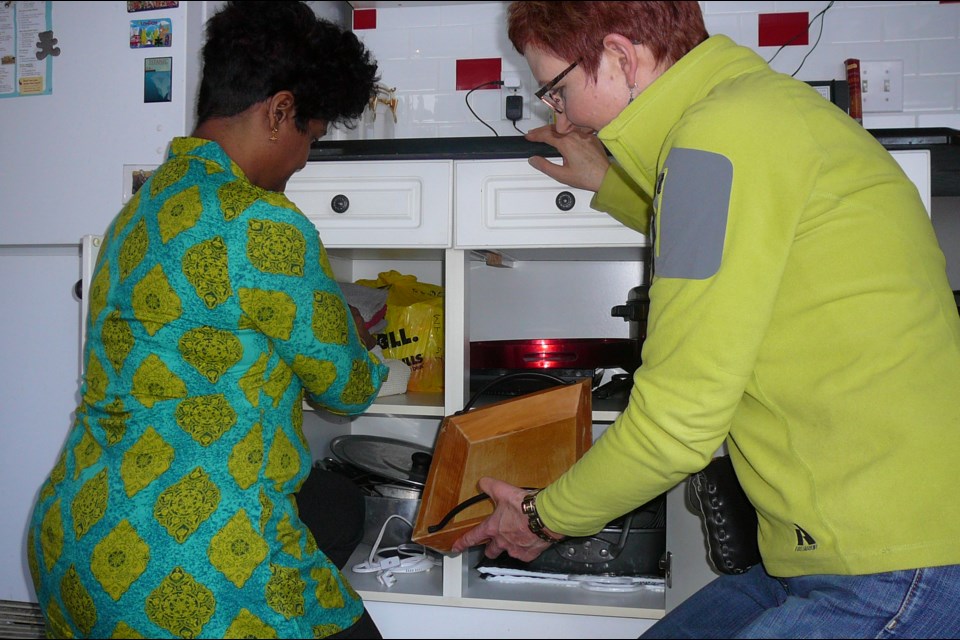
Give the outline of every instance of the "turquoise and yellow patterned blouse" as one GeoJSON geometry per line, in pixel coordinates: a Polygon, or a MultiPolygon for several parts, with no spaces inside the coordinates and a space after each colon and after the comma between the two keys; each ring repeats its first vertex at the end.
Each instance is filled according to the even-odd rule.
{"type": "Polygon", "coordinates": [[[371,404],[388,370],[361,343],[315,227],[284,195],[254,187],[218,144],[197,138],[176,138],[168,158],[122,210],[106,232],[91,284],[82,399],[60,457],[40,492],[28,538],[29,565],[50,633],[58,637],[324,637],[348,627],[363,613],[363,603],[317,545],[298,515],[293,495],[309,473],[312,457],[302,431],[302,397],[339,414],[359,414],[371,404]]]}

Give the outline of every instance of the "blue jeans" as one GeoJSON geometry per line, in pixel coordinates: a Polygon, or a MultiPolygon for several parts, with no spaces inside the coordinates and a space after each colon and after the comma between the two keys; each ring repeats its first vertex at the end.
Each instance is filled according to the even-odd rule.
{"type": "Polygon", "coordinates": [[[640,637],[649,638],[960,638],[960,565],[955,565],[858,576],[816,575],[791,578],[774,578],[767,574],[761,564],[743,574],[721,576],[690,597],[640,637]]]}

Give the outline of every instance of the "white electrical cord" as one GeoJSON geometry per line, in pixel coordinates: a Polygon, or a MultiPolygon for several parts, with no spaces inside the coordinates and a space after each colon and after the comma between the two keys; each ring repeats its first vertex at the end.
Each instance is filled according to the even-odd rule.
{"type": "Polygon", "coordinates": [[[426,546],[410,543],[406,543],[393,547],[379,548],[389,522],[393,519],[399,519],[412,528],[412,524],[400,515],[395,514],[388,517],[383,524],[376,540],[366,561],[357,564],[352,567],[352,571],[356,573],[377,573],[377,580],[389,589],[397,582],[396,574],[415,573],[430,571],[433,567],[441,565],[441,559],[430,556],[426,546]],[[398,555],[386,556],[382,555],[393,550],[398,555]]]}

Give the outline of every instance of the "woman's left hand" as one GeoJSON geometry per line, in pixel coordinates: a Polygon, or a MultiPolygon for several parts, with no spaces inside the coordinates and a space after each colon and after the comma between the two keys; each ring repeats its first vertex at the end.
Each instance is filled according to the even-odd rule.
{"type": "Polygon", "coordinates": [[[494,512],[481,523],[460,537],[452,546],[453,552],[460,553],[471,547],[486,542],[485,555],[489,558],[495,558],[505,551],[512,557],[525,562],[532,561],[551,545],[530,531],[527,516],[521,511],[521,503],[528,491],[493,478],[486,477],[479,479],[478,488],[489,496],[496,506],[494,512]]]}

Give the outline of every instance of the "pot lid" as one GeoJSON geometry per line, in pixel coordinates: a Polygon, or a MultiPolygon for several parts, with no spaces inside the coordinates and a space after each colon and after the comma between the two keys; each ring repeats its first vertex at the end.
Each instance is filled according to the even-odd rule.
{"type": "Polygon", "coordinates": [[[422,487],[425,483],[432,458],[432,450],[414,443],[385,437],[353,435],[335,437],[330,444],[331,451],[340,460],[363,470],[389,479],[422,487]]]}

